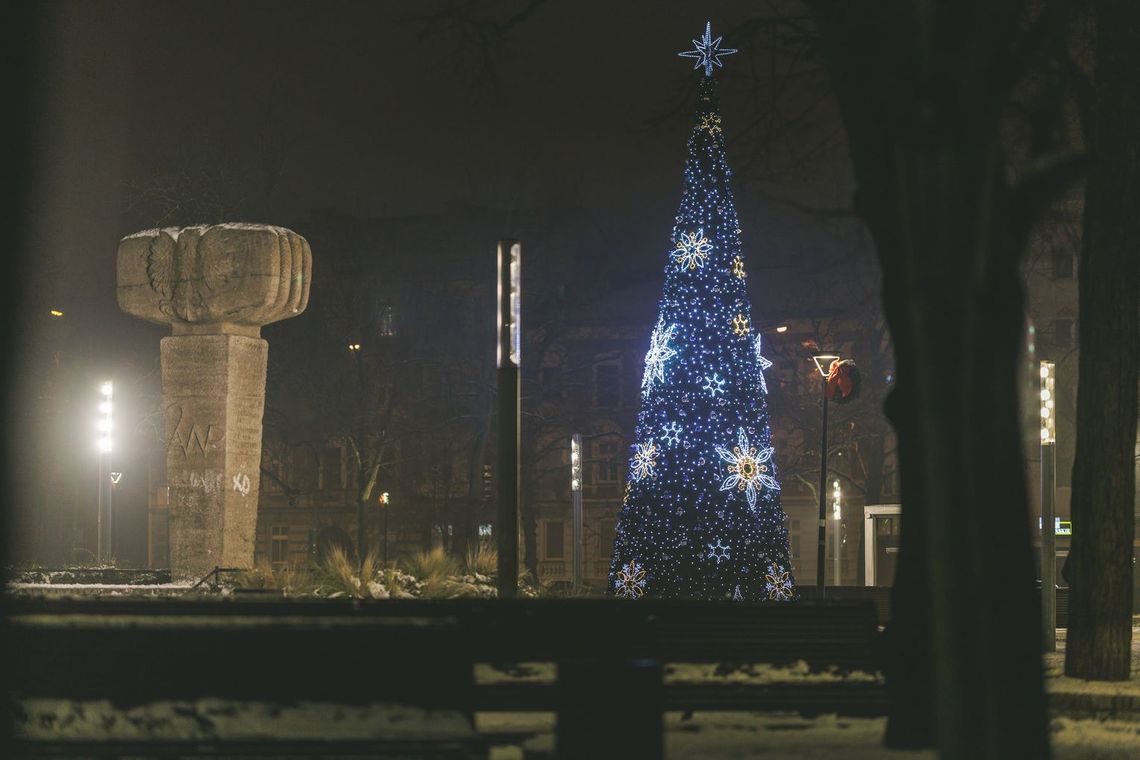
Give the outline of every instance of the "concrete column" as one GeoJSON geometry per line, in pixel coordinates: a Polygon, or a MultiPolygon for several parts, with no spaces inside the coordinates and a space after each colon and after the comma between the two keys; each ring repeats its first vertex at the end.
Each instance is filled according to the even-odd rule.
{"type": "Polygon", "coordinates": [[[121,309],[142,319],[172,326],[172,335],[161,340],[161,356],[169,511],[170,567],[174,578],[201,578],[216,566],[252,568],[255,541],[268,344],[260,336],[260,325],[301,314],[307,304],[312,257],[306,240],[286,229],[262,225],[226,224],[176,229],[149,230],[126,237],[120,243],[118,258],[118,298],[121,309]]]}

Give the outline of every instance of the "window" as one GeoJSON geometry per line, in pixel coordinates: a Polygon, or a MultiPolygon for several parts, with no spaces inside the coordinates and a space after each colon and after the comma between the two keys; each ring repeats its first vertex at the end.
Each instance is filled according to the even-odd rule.
{"type": "Polygon", "coordinates": [[[597,473],[595,482],[599,484],[608,483],[616,483],[619,479],[619,466],[617,458],[618,445],[615,441],[598,442],[597,447],[598,460],[595,465],[597,473]]]}
{"type": "Polygon", "coordinates": [[[283,563],[287,561],[288,555],[288,526],[271,526],[271,562],[276,563],[283,563]]]}
{"type": "Polygon", "coordinates": [[[546,559],[564,559],[565,555],[564,538],[564,523],[560,521],[546,521],[544,525],[545,553],[546,559]]]}
{"type": "Polygon", "coordinates": [[[487,538],[493,536],[493,528],[492,524],[488,523],[482,523],[478,525],[478,536],[481,538],[487,538]]]}
{"type": "Polygon", "coordinates": [[[491,501],[494,496],[494,490],[493,467],[491,464],[484,464],[483,468],[482,491],[482,495],[483,501],[491,501]]]}
{"type": "Polygon", "coordinates": [[[1055,279],[1071,279],[1074,275],[1074,257],[1071,253],[1065,252],[1059,252],[1053,254],[1053,275],[1055,279]]]}
{"type": "Polygon", "coordinates": [[[611,408],[619,406],[621,398],[620,387],[620,366],[614,362],[595,366],[595,402],[598,407],[611,408]]]}
{"type": "Polygon", "coordinates": [[[340,489],[345,487],[345,475],[342,463],[343,449],[329,446],[322,449],[320,453],[320,486],[321,490],[332,489],[340,489]]]}
{"type": "Polygon", "coordinates": [[[1069,318],[1061,318],[1054,320],[1054,342],[1057,347],[1071,347],[1073,344],[1073,320],[1069,318]]]}

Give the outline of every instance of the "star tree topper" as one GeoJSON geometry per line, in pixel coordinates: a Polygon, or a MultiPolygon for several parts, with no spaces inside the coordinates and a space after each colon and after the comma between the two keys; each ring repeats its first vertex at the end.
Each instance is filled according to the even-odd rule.
{"type": "Polygon", "coordinates": [[[724,67],[720,57],[736,53],[737,49],[720,49],[720,44],[723,38],[718,36],[715,40],[711,38],[711,21],[706,23],[706,28],[702,38],[693,40],[694,49],[678,53],[679,56],[697,59],[693,69],[704,67],[706,76],[711,76],[713,66],[724,67]]]}

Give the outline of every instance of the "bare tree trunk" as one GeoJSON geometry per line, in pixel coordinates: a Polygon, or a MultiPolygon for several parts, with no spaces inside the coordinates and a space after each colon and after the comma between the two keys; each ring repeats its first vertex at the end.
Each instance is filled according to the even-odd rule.
{"type": "Polygon", "coordinates": [[[875,240],[884,275],[883,299],[897,359],[897,383],[886,407],[898,434],[903,508],[901,553],[883,664],[891,702],[886,742],[893,746],[939,746],[942,758],[1049,757],[1040,654],[1038,596],[1035,588],[1016,384],[1022,345],[1023,296],[1017,263],[1041,197],[1072,173],[1067,164],[1015,192],[1006,186],[999,125],[1015,64],[1010,55],[1021,19],[1018,3],[967,2],[935,4],[906,1],[855,3],[839,0],[809,0],[822,36],[822,49],[840,102],[858,187],[855,205],[875,240]]]}
{"type": "Polygon", "coordinates": [[[1085,194],[1083,245],[1079,268],[1079,336],[1080,346],[1076,449],[1072,483],[1073,537],[1069,567],[1071,587],[1070,617],[1065,666],[1066,675],[1087,679],[1124,680],[1129,679],[1132,619],[1135,464],[1133,460],[1137,428],[1137,375],[1140,356],[1140,83],[1140,3],[1105,0],[1096,3],[1097,33],[1090,171],[1085,194]]]}

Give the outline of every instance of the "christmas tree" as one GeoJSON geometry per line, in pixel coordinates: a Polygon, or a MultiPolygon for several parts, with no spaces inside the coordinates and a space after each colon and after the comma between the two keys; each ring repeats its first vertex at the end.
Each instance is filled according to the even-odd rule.
{"type": "Polygon", "coordinates": [[[764,370],[771,366],[761,353],[761,336],[753,329],[739,223],[731,191],[713,67],[722,65],[719,57],[736,51],[722,49],[707,25],[704,36],[682,56],[694,57],[705,72],[699,84],[695,123],[689,138],[684,189],[667,256],[664,289],[645,361],[642,399],[610,574],[610,592],[618,596],[750,600],[788,600],[795,596],[769,424],[764,370]]]}

